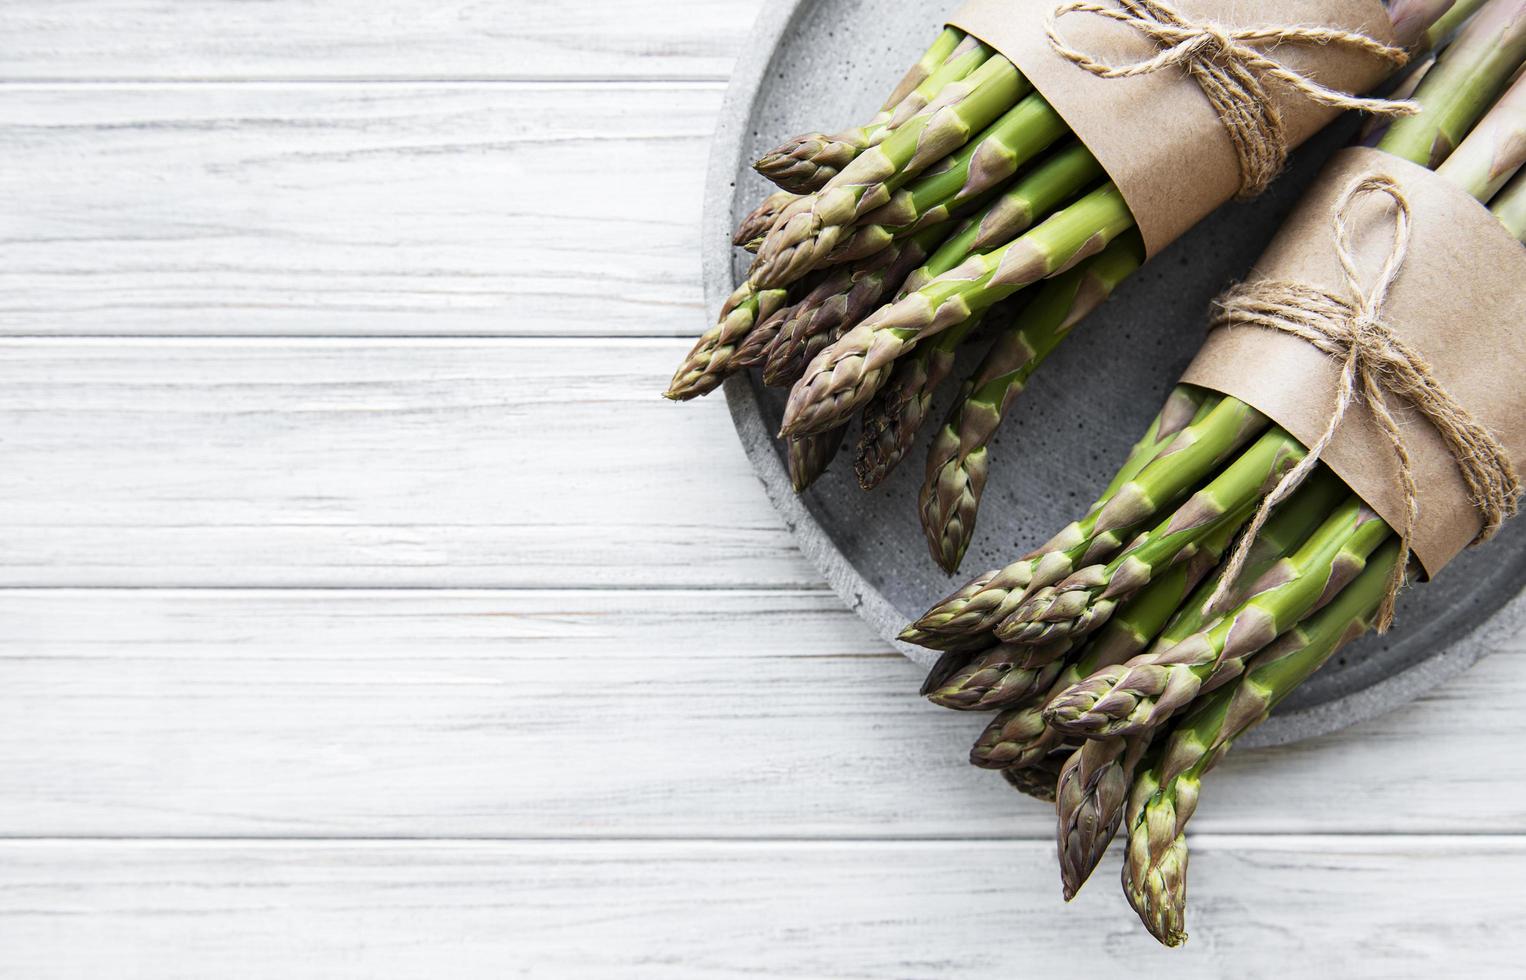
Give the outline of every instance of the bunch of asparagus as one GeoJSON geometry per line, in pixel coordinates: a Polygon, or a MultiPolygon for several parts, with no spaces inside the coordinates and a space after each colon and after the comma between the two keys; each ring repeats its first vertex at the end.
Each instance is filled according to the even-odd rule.
{"type": "MultiPolygon", "coordinates": [[[[757,254],[745,280],[724,303],[719,322],[698,341],[671,381],[666,397],[682,401],[709,393],[735,372],[760,366],[765,384],[791,387],[782,426],[791,476],[797,491],[810,486],[835,458],[855,415],[863,416],[854,469],[864,489],[876,488],[908,454],[928,418],[936,390],[952,374],[957,348],[984,331],[991,346],[933,443],[919,509],[931,552],[946,571],[956,571],[972,539],[994,432],[1030,376],[1076,325],[1143,261],[1143,247],[1123,198],[1093,156],[1010,61],[977,39],[948,28],[942,32],[869,122],[832,136],[815,133],[794,138],[758,161],[755,169],[781,187],[741,223],[733,242],[757,254]]],[[[1387,0],[1396,35],[1409,50],[1429,50],[1485,0],[1387,0]]]]}
{"type": "MultiPolygon", "coordinates": [[[[1233,398],[1183,385],[1176,389],[1107,489],[1086,514],[1022,560],[979,577],[928,611],[903,638],[944,653],[922,692],[938,705],[962,711],[997,711],[971,750],[974,765],[1003,771],[1013,786],[1057,803],[1059,856],[1064,895],[1071,898],[1095,868],[1121,825],[1128,838],[1122,881],[1128,899],[1154,936],[1172,947],[1185,940],[1187,829],[1206,776],[1233,744],[1341,648],[1373,627],[1394,575],[1408,564],[1395,532],[1323,465],[1264,524],[1240,573],[1230,582],[1220,564],[1270,487],[1307,455],[1303,445],[1252,407],[1233,398]]],[[[1515,237],[1526,244],[1526,0],[1489,0],[1411,89],[1422,111],[1374,135],[1376,147],[1429,168],[1485,204],[1515,237]]],[[[1003,396],[994,389],[966,402],[985,412],[1003,396]]],[[[960,506],[953,489],[942,506],[960,506]]]]}

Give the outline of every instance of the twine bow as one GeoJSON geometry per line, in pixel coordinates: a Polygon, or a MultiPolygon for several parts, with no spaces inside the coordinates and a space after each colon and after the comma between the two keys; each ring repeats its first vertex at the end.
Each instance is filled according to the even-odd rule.
{"type": "MultiPolygon", "coordinates": [[[[1344,362],[1329,424],[1303,460],[1283,478],[1266,497],[1235,549],[1211,604],[1217,606],[1229,592],[1269,514],[1313,472],[1353,404],[1360,403],[1369,410],[1393,451],[1404,495],[1405,513],[1400,535],[1402,554],[1408,554],[1419,516],[1418,489],[1410,453],[1389,404],[1389,396],[1405,402],[1432,424],[1452,454],[1483,525],[1473,544],[1489,540],[1517,510],[1522,489],[1512,461],[1498,440],[1445,390],[1422,355],[1396,335],[1382,319],[1381,310],[1407,256],[1412,235],[1410,206],[1398,183],[1387,176],[1368,176],[1355,181],[1335,206],[1336,249],[1344,275],[1346,298],[1306,284],[1282,280],[1264,280],[1236,286],[1222,298],[1209,330],[1230,326],[1253,326],[1289,334],[1344,362]],[[1351,215],[1360,196],[1376,193],[1391,198],[1394,212],[1393,243],[1374,285],[1364,292],[1352,240],[1351,215]]],[[[1385,631],[1393,621],[1394,603],[1404,584],[1406,561],[1396,562],[1379,616],[1379,631],[1385,631]]]]}
{"type": "Polygon", "coordinates": [[[1240,199],[1253,197],[1263,191],[1280,172],[1290,151],[1282,114],[1266,89],[1266,80],[1274,80],[1297,91],[1314,103],[1342,110],[1355,109],[1389,116],[1412,115],[1420,111],[1413,103],[1357,97],[1328,87],[1266,55],[1257,47],[1287,44],[1344,45],[1401,66],[1409,60],[1406,50],[1384,44],[1364,34],[1335,28],[1289,26],[1234,29],[1210,22],[1192,22],[1163,0],[1117,0],[1117,8],[1083,0],[1070,0],[1050,13],[1047,38],[1057,54],[1101,78],[1137,77],[1180,66],[1198,83],[1218,114],[1235,148],[1241,174],[1240,199]],[[1162,49],[1158,55],[1132,64],[1109,65],[1067,44],[1059,34],[1057,21],[1068,13],[1092,13],[1132,27],[1162,49]]]}

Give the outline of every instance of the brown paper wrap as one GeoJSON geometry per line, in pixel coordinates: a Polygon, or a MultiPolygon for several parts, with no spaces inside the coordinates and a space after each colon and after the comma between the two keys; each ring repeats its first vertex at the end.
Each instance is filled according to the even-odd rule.
{"type": "MultiPolygon", "coordinates": [[[[1233,144],[1211,103],[1187,73],[1175,68],[1133,78],[1098,78],[1054,52],[1047,37],[1047,20],[1061,0],[969,0],[947,23],[985,41],[1015,64],[1097,158],[1127,202],[1143,235],[1148,255],[1153,256],[1237,193],[1242,180],[1233,144]]],[[[1171,0],[1184,16],[1234,27],[1277,26],[1323,26],[1364,33],[1385,44],[1395,44],[1393,27],[1380,0],[1171,0]]],[[[1364,93],[1391,73],[1393,66],[1377,57],[1338,46],[1291,44],[1276,48],[1275,57],[1293,69],[1337,90],[1364,93]]],[[[1134,62],[1160,52],[1134,29],[1098,16],[1075,12],[1058,21],[1066,42],[1109,63],[1134,62]]],[[[1267,86],[1283,115],[1290,146],[1297,146],[1333,120],[1338,111],[1318,105],[1275,81],[1267,86]]]]}
{"type": "MultiPolygon", "coordinates": [[[[1365,175],[1386,175],[1399,183],[1413,210],[1409,253],[1379,314],[1386,325],[1424,355],[1444,388],[1500,440],[1519,469],[1526,464],[1526,251],[1481,204],[1434,173],[1378,150],[1348,149],[1334,158],[1258,263],[1251,277],[1295,280],[1345,296],[1348,290],[1335,246],[1335,206],[1343,193],[1365,175]]],[[[1330,422],[1341,364],[1296,337],[1256,327],[1229,326],[1212,331],[1182,380],[1236,397],[1257,408],[1308,446],[1318,440],[1330,422]]],[[[1420,489],[1418,526],[1412,545],[1427,574],[1434,575],[1475,539],[1482,525],[1447,446],[1430,423],[1392,398],[1389,404],[1399,420],[1420,489]]],[[[1406,507],[1393,450],[1365,405],[1355,402],[1322,460],[1394,528],[1403,527],[1406,507]]],[[[1393,246],[1393,218],[1388,208],[1359,207],[1347,218],[1366,289],[1393,246]]]]}

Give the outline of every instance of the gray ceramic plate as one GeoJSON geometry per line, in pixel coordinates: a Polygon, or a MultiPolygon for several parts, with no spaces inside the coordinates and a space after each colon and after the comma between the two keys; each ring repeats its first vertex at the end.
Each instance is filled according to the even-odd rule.
{"type": "MultiPolygon", "coordinates": [[[[833,588],[890,643],[909,619],[969,578],[1034,546],[1072,518],[1107,480],[1196,349],[1210,299],[1248,268],[1326,155],[1348,139],[1349,125],[1308,146],[1270,194],[1253,204],[1229,206],[1152,262],[1047,363],[1021,398],[994,446],[992,470],[974,543],[960,577],[946,578],[928,557],[914,509],[927,438],[886,485],[872,494],[858,489],[846,456],[802,499],[794,496],[774,441],[783,398],[751,377],[732,378],[726,391],[740,437],[772,501],[833,588]]],[[[744,256],[729,248],[730,229],[768,190],[748,164],[787,135],[865,120],[939,27],[944,5],[899,0],[773,0],[764,9],[733,77],[712,152],[704,222],[704,259],[708,308],[715,312],[744,269],[744,256]]],[[[1329,732],[1396,707],[1466,668],[1526,623],[1526,524],[1523,519],[1490,544],[1459,559],[1439,579],[1405,595],[1400,624],[1390,635],[1357,643],[1312,680],[1249,739],[1256,744],[1279,744],[1329,732]]],[[[930,652],[895,643],[910,658],[927,665],[930,652]]]]}

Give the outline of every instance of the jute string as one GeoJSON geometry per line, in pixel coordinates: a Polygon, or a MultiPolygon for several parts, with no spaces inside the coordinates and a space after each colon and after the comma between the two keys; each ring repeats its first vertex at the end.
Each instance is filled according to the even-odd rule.
{"type": "MultiPolygon", "coordinates": [[[[1366,406],[1391,447],[1404,496],[1405,514],[1399,537],[1406,556],[1419,518],[1418,490],[1411,457],[1389,403],[1390,397],[1406,404],[1426,419],[1443,438],[1467,487],[1469,498],[1483,519],[1475,545],[1491,538],[1518,508],[1522,488],[1513,463],[1501,442],[1446,391],[1421,353],[1397,336],[1381,317],[1382,308],[1407,256],[1412,235],[1410,205],[1397,182],[1386,176],[1367,176],[1353,183],[1335,206],[1336,249],[1343,271],[1345,296],[1288,280],[1264,280],[1235,286],[1219,302],[1210,330],[1233,325],[1258,327],[1293,335],[1344,362],[1329,423],[1303,460],[1282,479],[1266,497],[1232,553],[1211,604],[1221,603],[1243,570],[1253,543],[1273,510],[1314,471],[1354,403],[1366,406]],[[1364,292],[1352,242],[1353,213],[1359,198],[1372,193],[1390,197],[1394,213],[1393,243],[1374,285],[1364,292]]],[[[1405,582],[1406,561],[1396,562],[1379,616],[1380,631],[1392,624],[1395,601],[1405,582]]]]}
{"type": "Polygon", "coordinates": [[[1177,67],[1185,69],[1202,89],[1223,122],[1237,155],[1241,177],[1240,199],[1259,195],[1282,170],[1290,150],[1282,115],[1266,88],[1268,79],[1288,86],[1313,102],[1341,110],[1354,109],[1390,116],[1413,115],[1420,110],[1411,102],[1356,97],[1328,87],[1275,60],[1257,48],[1288,44],[1343,45],[1402,66],[1409,59],[1405,49],[1386,45],[1362,33],[1332,28],[1291,26],[1233,28],[1209,22],[1192,22],[1163,0],[1117,0],[1118,8],[1081,0],[1059,5],[1048,18],[1048,41],[1058,54],[1100,78],[1138,77],[1177,67]],[[1089,13],[1129,25],[1163,49],[1156,56],[1131,64],[1109,65],[1066,43],[1059,33],[1057,20],[1069,13],[1089,13]]]}

